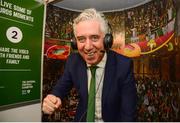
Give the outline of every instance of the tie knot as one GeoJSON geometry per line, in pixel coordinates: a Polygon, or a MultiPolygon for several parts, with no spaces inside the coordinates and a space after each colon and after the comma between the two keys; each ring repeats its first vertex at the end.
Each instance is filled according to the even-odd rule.
{"type": "Polygon", "coordinates": [[[95,76],[96,69],[99,67],[96,66],[90,66],[90,68],[92,76],[95,76]]]}

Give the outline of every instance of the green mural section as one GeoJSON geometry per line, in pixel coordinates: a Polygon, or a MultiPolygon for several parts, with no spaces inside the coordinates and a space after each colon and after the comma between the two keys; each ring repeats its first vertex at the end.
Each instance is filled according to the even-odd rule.
{"type": "Polygon", "coordinates": [[[0,0],[0,33],[1,31],[0,38],[0,94],[1,92],[0,99],[0,107],[28,102],[34,101],[36,100],[40,100],[41,82],[41,69],[42,47],[43,33],[44,11],[44,4],[33,0],[0,0]]]}

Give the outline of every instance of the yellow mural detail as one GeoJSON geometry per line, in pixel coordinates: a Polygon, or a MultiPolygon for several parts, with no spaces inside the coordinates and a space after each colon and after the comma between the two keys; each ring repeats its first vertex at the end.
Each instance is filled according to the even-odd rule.
{"type": "Polygon", "coordinates": [[[174,35],[174,33],[169,37],[170,38],[166,41],[160,46],[154,49],[147,52],[141,52],[142,55],[147,54],[154,52],[158,50],[164,46],[171,40],[174,35]]]}

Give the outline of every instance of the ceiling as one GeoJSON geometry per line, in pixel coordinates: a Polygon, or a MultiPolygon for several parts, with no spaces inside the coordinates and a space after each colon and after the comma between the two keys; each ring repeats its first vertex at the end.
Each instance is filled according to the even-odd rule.
{"type": "Polygon", "coordinates": [[[152,0],[54,0],[54,1],[50,3],[53,4],[55,6],[69,10],[76,11],[81,11],[87,8],[95,8],[99,11],[105,12],[120,11],[131,8],[136,7],[140,5],[144,4],[151,1],[152,0]]]}

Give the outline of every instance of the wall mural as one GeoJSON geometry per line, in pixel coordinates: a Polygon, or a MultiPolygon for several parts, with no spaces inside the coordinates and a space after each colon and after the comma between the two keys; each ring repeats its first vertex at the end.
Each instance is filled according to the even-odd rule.
{"type": "MultiPolygon", "coordinates": [[[[177,25],[176,14],[176,10],[174,7],[172,0],[155,0],[138,7],[122,11],[104,13],[109,22],[114,41],[112,48],[115,51],[121,54],[132,58],[134,62],[134,71],[137,83],[138,99],[138,112],[137,121],[180,121],[180,71],[178,68],[180,67],[180,36],[177,36],[176,23],[177,25]]],[[[63,72],[65,63],[67,58],[71,52],[75,52],[71,47],[71,43],[73,36],[72,23],[73,19],[79,14],[77,12],[66,10],[51,5],[47,5],[47,13],[45,33],[44,58],[43,87],[43,97],[45,97],[52,89],[63,72]]],[[[42,114],[42,121],[73,121],[77,104],[78,104],[78,96],[76,90],[73,88],[65,99],[64,98],[62,108],[55,112],[53,115],[49,116],[42,114]]]]}
{"type": "MultiPolygon", "coordinates": [[[[125,21],[123,25],[125,29],[120,33],[126,33],[121,35],[125,37],[125,38],[120,41],[117,41],[120,43],[117,45],[121,46],[120,48],[115,45],[113,49],[119,53],[130,57],[134,57],[155,52],[156,51],[163,47],[168,45],[168,51],[173,49],[173,45],[170,41],[174,34],[175,16],[175,9],[172,4],[172,2],[168,2],[168,4],[164,6],[165,1],[154,1],[156,2],[151,2],[142,6],[124,11],[124,14],[120,14],[126,17],[121,22],[125,21]]],[[[116,34],[116,29],[115,31],[115,36],[116,34]]],[[[113,18],[112,21],[114,21],[113,18]]]]}

